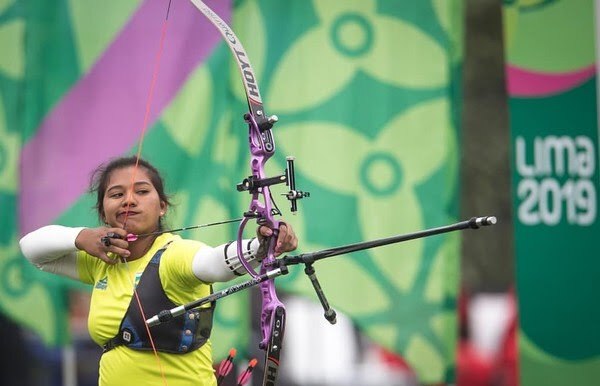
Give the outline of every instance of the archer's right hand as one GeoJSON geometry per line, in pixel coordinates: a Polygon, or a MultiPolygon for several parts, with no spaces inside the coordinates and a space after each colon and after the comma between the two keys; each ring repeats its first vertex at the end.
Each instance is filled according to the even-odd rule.
{"type": "Polygon", "coordinates": [[[124,229],[120,228],[98,227],[100,228],[85,228],[80,232],[75,241],[75,247],[88,253],[111,265],[115,264],[119,261],[107,254],[111,253],[126,259],[131,253],[128,249],[129,244],[125,239],[127,233],[124,229]]]}

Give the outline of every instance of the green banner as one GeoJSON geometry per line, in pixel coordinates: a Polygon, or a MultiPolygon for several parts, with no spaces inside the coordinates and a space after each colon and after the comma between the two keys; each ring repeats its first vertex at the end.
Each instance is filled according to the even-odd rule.
{"type": "Polygon", "coordinates": [[[542,0],[536,1],[506,1],[504,6],[507,67],[512,148],[514,228],[520,327],[519,342],[521,385],[596,385],[600,376],[600,311],[595,305],[600,288],[600,247],[594,241],[600,233],[598,218],[598,192],[599,186],[598,155],[597,79],[594,16],[594,1],[542,0]]]}
{"type": "MultiPolygon", "coordinates": [[[[295,226],[303,252],[418,230],[457,220],[458,138],[462,52],[462,0],[431,0],[415,2],[270,0],[229,2],[216,0],[206,2],[232,26],[245,46],[255,70],[267,112],[280,117],[273,131],[278,149],[268,173],[282,174],[286,155],[295,155],[298,187],[311,193],[311,198],[300,203],[300,214],[292,217],[279,199],[285,219],[295,226]]],[[[0,132],[0,172],[3,176],[1,194],[4,230],[0,260],[0,283],[0,309],[38,332],[48,344],[66,341],[64,290],[73,285],[37,271],[23,262],[16,245],[19,234],[49,223],[94,226],[93,199],[84,193],[90,170],[108,158],[137,151],[166,2],[122,0],[96,2],[32,0],[25,2],[0,0],[0,43],[15,53],[0,58],[0,132]],[[53,323],[41,326],[27,319],[34,300],[43,307],[43,316],[53,323]]],[[[249,196],[235,191],[235,185],[249,174],[247,132],[242,117],[246,107],[240,78],[229,52],[214,28],[187,0],[172,3],[143,155],[163,171],[175,204],[168,223],[177,227],[236,217],[247,208],[249,196]]],[[[315,265],[321,282],[333,306],[346,313],[373,340],[406,358],[425,384],[453,379],[460,237],[454,233],[335,258],[315,265]]],[[[217,309],[214,343],[217,357],[233,347],[245,349],[249,319],[246,295],[240,294],[222,301],[217,309]]],[[[277,280],[279,289],[316,298],[301,269],[277,280]]],[[[183,235],[217,245],[235,236],[235,226],[189,232],[183,235]]]]}

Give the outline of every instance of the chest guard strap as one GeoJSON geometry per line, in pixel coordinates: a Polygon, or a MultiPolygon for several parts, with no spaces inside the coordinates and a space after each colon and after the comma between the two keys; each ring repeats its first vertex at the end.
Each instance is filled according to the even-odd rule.
{"type": "MultiPolygon", "coordinates": [[[[206,343],[211,334],[215,302],[211,302],[210,307],[190,310],[184,314],[166,323],[151,327],[151,332],[156,350],[162,352],[181,354],[196,350],[206,343]]],[[[137,286],[137,292],[147,316],[158,314],[160,311],[178,306],[170,300],[164,291],[159,274],[159,269],[161,257],[169,243],[155,253],[143,272],[137,286]]],[[[124,317],[121,322],[118,334],[103,345],[104,353],[118,346],[123,345],[136,350],[153,350],[151,345],[137,300],[133,296],[124,317]]]]}

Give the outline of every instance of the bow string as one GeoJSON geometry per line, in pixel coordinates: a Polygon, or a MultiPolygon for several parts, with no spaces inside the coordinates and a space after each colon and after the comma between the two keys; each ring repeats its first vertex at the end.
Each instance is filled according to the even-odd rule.
{"type": "MultiPolygon", "coordinates": [[[[239,221],[237,236],[237,252],[239,261],[255,282],[260,283],[263,300],[261,319],[262,339],[259,346],[266,351],[265,382],[274,383],[276,378],[285,321],[285,308],[277,297],[273,280],[275,276],[282,274],[283,270],[275,269],[276,275],[271,274],[271,268],[276,267],[277,263],[274,253],[280,222],[274,217],[281,213],[273,201],[269,186],[285,182],[291,189],[285,196],[291,203],[293,212],[297,207],[296,200],[308,196],[306,192],[296,191],[292,156],[287,158],[288,167],[283,175],[267,178],[265,172],[265,163],[275,154],[275,144],[271,129],[277,121],[277,116],[267,116],[264,110],[256,76],[244,48],[231,28],[210,8],[202,0],[189,0],[217,28],[228,45],[235,59],[241,76],[248,102],[248,111],[244,116],[244,121],[248,124],[249,132],[250,165],[251,175],[237,186],[238,191],[246,191],[250,193],[251,199],[248,209],[242,218],[170,230],[159,231],[145,234],[128,234],[125,239],[132,241],[149,236],[154,236],[167,232],[174,232],[239,221]],[[268,245],[259,272],[255,271],[245,258],[242,248],[243,231],[252,218],[260,225],[269,227],[274,232],[266,241],[268,245]]],[[[166,17],[164,22],[146,107],[142,132],[138,146],[137,161],[132,174],[132,187],[135,181],[150,109],[168,23],[168,17],[171,4],[169,0],[166,17]]],[[[146,323],[147,332],[161,375],[163,383],[167,386],[167,382],[150,329],[153,323],[146,323]]],[[[147,319],[134,284],[132,283],[134,295],[143,319],[147,319]]]]}

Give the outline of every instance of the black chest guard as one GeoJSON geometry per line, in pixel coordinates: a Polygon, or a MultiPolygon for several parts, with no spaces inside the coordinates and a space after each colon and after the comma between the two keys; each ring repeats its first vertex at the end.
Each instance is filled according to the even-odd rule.
{"type": "MultiPolygon", "coordinates": [[[[168,322],[149,328],[156,350],[160,352],[183,354],[200,348],[208,339],[211,333],[215,302],[208,308],[189,310],[184,314],[168,322]]],[[[178,306],[169,299],[163,289],[159,274],[159,269],[161,257],[168,245],[157,251],[143,272],[137,287],[137,292],[147,317],[158,314],[160,311],[178,306]]],[[[134,350],[152,350],[152,346],[146,329],[146,325],[134,294],[121,322],[118,334],[103,346],[104,353],[120,345],[124,345],[134,350]]]]}

